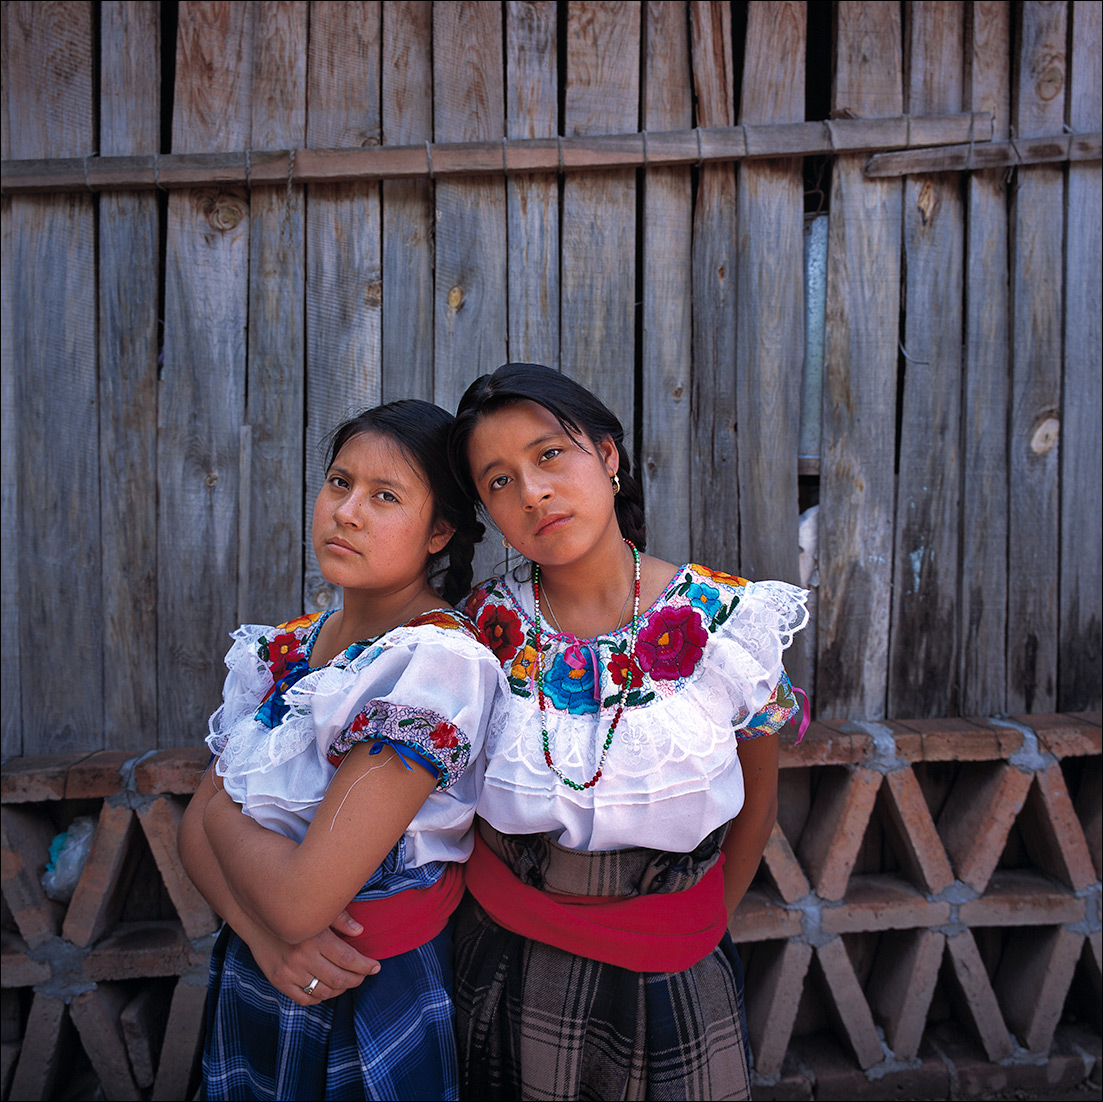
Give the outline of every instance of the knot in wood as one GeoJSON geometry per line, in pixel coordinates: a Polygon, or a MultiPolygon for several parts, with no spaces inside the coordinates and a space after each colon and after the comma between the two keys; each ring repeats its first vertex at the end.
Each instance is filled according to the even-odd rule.
{"type": "Polygon", "coordinates": [[[462,307],[465,298],[465,294],[461,286],[455,285],[448,291],[447,298],[447,304],[450,311],[456,312],[462,307]]]}
{"type": "Polygon", "coordinates": [[[365,305],[369,307],[378,307],[382,304],[383,294],[383,286],[381,281],[374,281],[367,286],[365,293],[365,305]]]}
{"type": "Polygon", "coordinates": [[[210,226],[219,232],[227,232],[236,228],[245,216],[245,209],[242,199],[236,195],[224,192],[212,193],[204,196],[202,208],[210,226]]]}
{"type": "Polygon", "coordinates": [[[216,485],[219,480],[218,476],[214,471],[209,471],[204,480],[207,487],[212,488],[216,485]]]}
{"type": "Polygon", "coordinates": [[[1063,90],[1065,82],[1065,75],[1063,58],[1051,60],[1049,64],[1045,66],[1037,77],[1035,87],[1037,96],[1043,101],[1051,101],[1063,90]]]}
{"type": "Polygon", "coordinates": [[[1031,452],[1038,456],[1043,456],[1049,453],[1058,442],[1060,427],[1058,418],[1052,414],[1046,414],[1036,422],[1031,434],[1030,443],[1031,452]]]}

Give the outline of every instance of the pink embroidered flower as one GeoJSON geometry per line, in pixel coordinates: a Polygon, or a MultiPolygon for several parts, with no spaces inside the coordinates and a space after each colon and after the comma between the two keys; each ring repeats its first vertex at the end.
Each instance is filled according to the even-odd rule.
{"type": "Polygon", "coordinates": [[[502,664],[506,663],[517,651],[523,641],[523,634],[519,616],[500,605],[491,605],[482,612],[477,623],[486,645],[492,650],[502,664]]]}
{"type": "Polygon", "coordinates": [[[636,653],[640,667],[655,679],[674,680],[691,675],[709,637],[697,611],[691,606],[672,607],[668,606],[654,612],[638,635],[636,653]]]}
{"type": "Polygon", "coordinates": [[[457,735],[457,729],[453,724],[446,722],[440,722],[433,730],[430,737],[434,747],[439,749],[456,747],[460,744],[457,735]]]}

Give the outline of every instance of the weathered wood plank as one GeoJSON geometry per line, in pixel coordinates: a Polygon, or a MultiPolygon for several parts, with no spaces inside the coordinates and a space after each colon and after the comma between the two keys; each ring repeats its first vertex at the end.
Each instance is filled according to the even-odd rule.
{"type": "MultiPolygon", "coordinates": [[[[14,347],[14,275],[12,268],[14,241],[12,230],[12,200],[6,195],[0,198],[0,496],[0,513],[6,520],[0,526],[0,642],[5,659],[0,670],[0,751],[5,759],[22,754],[20,662],[21,645],[19,599],[20,543],[18,525],[7,520],[18,516],[19,500],[18,475],[18,416],[16,408],[16,359],[14,347]]],[[[5,159],[11,155],[7,51],[9,9],[0,9],[0,152],[5,159]]]]}
{"type": "MultiPolygon", "coordinates": [[[[434,402],[453,412],[466,386],[476,377],[497,367],[507,356],[507,255],[501,244],[508,220],[504,179],[439,180],[435,183],[436,239],[434,402]]],[[[496,5],[467,2],[434,6],[433,53],[435,134],[440,141],[499,140],[504,136],[505,98],[502,52],[502,10],[496,5]]],[[[502,547],[492,534],[477,550],[473,569],[476,578],[492,574],[502,558],[502,547]]]]}
{"type": "MultiPolygon", "coordinates": [[[[169,196],[166,256],[164,367],[158,411],[159,526],[158,531],[158,743],[164,747],[189,744],[201,737],[207,716],[220,696],[226,639],[236,612],[239,535],[239,444],[245,396],[249,221],[248,197],[239,188],[187,190],[169,196]]],[[[175,151],[193,151],[247,147],[249,141],[254,7],[247,5],[189,2],[180,4],[172,140],[175,151]]]]}
{"type": "MultiPolygon", "coordinates": [[[[324,438],[350,412],[379,403],[381,396],[382,269],[379,183],[373,182],[310,185],[307,200],[307,393],[305,532],[310,533],[314,499],[323,480],[324,438]]],[[[327,0],[311,4],[308,85],[307,145],[312,148],[377,144],[380,137],[380,10],[378,5],[351,4],[327,0]]],[[[308,538],[307,544],[303,604],[310,611],[339,604],[339,594],[321,576],[308,538]]]]}
{"type": "MultiPolygon", "coordinates": [[[[542,363],[554,368],[559,368],[559,186],[557,176],[549,174],[512,175],[506,183],[509,251],[507,276],[509,292],[508,357],[515,361],[542,363]]],[[[555,137],[558,132],[557,4],[549,0],[513,0],[506,5],[506,137],[512,139],[555,137]]]]}
{"type": "MultiPolygon", "coordinates": [[[[1103,182],[1099,162],[1069,166],[1067,195],[1066,292],[1064,347],[1064,408],[1061,447],[1061,549],[1058,707],[1078,710],[1100,708],[1101,630],[1103,607],[1100,573],[1103,506],[1099,473],[1103,467],[1100,393],[1103,388],[1101,274],[1101,201],[1103,182]]],[[[1072,128],[1101,128],[1101,6],[1098,0],[1077,0],[1071,6],[1069,120],[1072,128]]]]}
{"type": "MultiPolygon", "coordinates": [[[[967,251],[962,416],[961,600],[959,616],[960,707],[965,715],[988,715],[1006,710],[1007,540],[1007,428],[1010,373],[1008,267],[1007,175],[999,169],[970,175],[967,185],[967,251]]],[[[1008,136],[1010,119],[1011,8],[1005,3],[986,0],[972,5],[966,49],[966,97],[971,106],[992,112],[997,139],[1008,136]]]]}
{"type": "MultiPolygon", "coordinates": [[[[683,563],[689,553],[692,467],[690,451],[692,376],[692,182],[689,168],[651,168],[644,171],[643,196],[642,378],[641,382],[642,428],[640,477],[654,518],[662,522],[649,527],[648,550],[659,557],[683,563]]],[[[644,130],[689,127],[692,122],[692,86],[688,26],[683,6],[652,2],[645,6],[645,48],[642,126],[644,130]]]]}
{"type": "MultiPolygon", "coordinates": [[[[738,411],[740,508],[740,572],[751,578],[777,578],[799,582],[797,453],[799,449],[801,374],[804,355],[803,164],[799,159],[748,162],[740,166],[737,199],[736,407],[738,411]]],[[[789,2],[749,6],[740,105],[741,124],[803,122],[805,105],[806,3],[789,2]]],[[[794,652],[789,673],[803,683],[806,679],[794,652]]]]}
{"type": "MultiPolygon", "coordinates": [[[[304,372],[304,188],[289,184],[252,188],[250,201],[249,332],[245,421],[249,431],[249,461],[243,472],[241,546],[237,620],[241,622],[278,623],[295,614],[301,592],[304,548],[303,478],[304,372]]],[[[256,4],[251,112],[251,146],[262,149],[300,147],[305,137],[308,6],[305,0],[269,0],[256,4]]]]}
{"type": "MultiPolygon", "coordinates": [[[[387,401],[403,398],[433,399],[433,247],[434,229],[433,186],[427,178],[382,182],[382,249],[384,297],[382,319],[382,398],[387,401]]],[[[386,0],[382,10],[382,139],[388,146],[431,141],[433,134],[432,99],[424,91],[432,86],[432,3],[428,0],[386,0]]]]}
{"type": "MultiPolygon", "coordinates": [[[[900,429],[890,645],[889,716],[955,715],[957,707],[957,631],[961,456],[962,304],[964,258],[964,214],[957,174],[909,177],[904,186],[905,317],[902,416],[900,429]]],[[[958,0],[921,0],[909,6],[907,107],[912,111],[955,110],[961,106],[964,63],[964,5],[958,0]]]]}
{"type": "MultiPolygon", "coordinates": [[[[690,441],[692,461],[690,558],[735,573],[740,569],[735,386],[736,295],[736,177],[733,165],[708,163],[700,168],[694,213],[692,262],[693,334],[692,423],[690,441]]],[[[735,121],[731,5],[717,0],[694,0],[690,8],[692,55],[698,126],[732,126],[735,121]]]]}
{"type": "MultiPolygon", "coordinates": [[[[100,196],[98,258],[100,475],[104,613],[102,650],[107,671],[146,670],[157,649],[157,484],[150,474],[157,466],[158,310],[160,223],[156,194],[118,192],[100,196]]],[[[160,147],[160,6],[152,2],[124,3],[113,0],[100,6],[100,147],[103,154],[143,153],[160,147]]],[[[119,676],[117,672],[104,678],[104,745],[117,749],[144,749],[153,743],[157,729],[157,678],[150,676],[119,676]]]]}
{"type": "MultiPolygon", "coordinates": [[[[1059,483],[1063,290],[1064,172],[1059,166],[1019,168],[1012,194],[1011,227],[1011,313],[1012,317],[1009,469],[1008,589],[1015,597],[1008,633],[1008,709],[1013,712],[1050,712],[1056,707],[1057,675],[1059,536],[1059,483]]],[[[1015,133],[1025,136],[1058,131],[1064,120],[1066,68],[1066,4],[1028,0],[1018,10],[1020,21],[1013,122],[1015,133]]]]}
{"type": "MultiPolygon", "coordinates": [[[[48,198],[21,198],[12,200],[9,303],[15,380],[17,515],[4,517],[19,539],[17,598],[19,602],[18,676],[24,753],[51,753],[102,747],[103,695],[102,612],[95,320],[94,202],[87,194],[48,198]],[[61,638],[68,653],[82,655],[67,671],[65,692],[57,691],[56,659],[61,638]]],[[[90,3],[12,3],[4,9],[9,147],[12,156],[86,156],[94,151],[92,14],[90,3]]]]}
{"type": "MultiPolygon", "coordinates": [[[[500,244],[507,222],[504,179],[467,179],[436,182],[436,252],[434,401],[453,411],[463,391],[473,378],[500,365],[507,352],[506,255],[500,244]]],[[[502,11],[494,5],[464,2],[434,7],[433,41],[434,121],[436,138],[446,141],[499,140],[504,136],[505,98],[502,56],[502,11]]]]}
{"type": "MultiPolygon", "coordinates": [[[[634,278],[636,181],[632,170],[612,170],[581,175],[566,174],[563,186],[561,293],[561,365],[568,374],[599,394],[631,435],[635,409],[635,282],[634,278]]],[[[567,136],[622,132],[638,126],[639,108],[640,5],[634,3],[579,0],[568,7],[566,36],[567,66],[563,127],[567,136]]]]}
{"type": "MultiPolygon", "coordinates": [[[[821,584],[819,602],[817,685],[820,716],[884,716],[887,675],[890,578],[892,574],[894,419],[885,413],[895,410],[900,266],[901,184],[896,181],[864,180],[860,154],[837,157],[832,182],[827,287],[819,560],[821,584]]],[[[895,2],[872,5],[849,1],[838,4],[833,109],[858,114],[892,114],[902,109],[900,8],[895,2]]]]}

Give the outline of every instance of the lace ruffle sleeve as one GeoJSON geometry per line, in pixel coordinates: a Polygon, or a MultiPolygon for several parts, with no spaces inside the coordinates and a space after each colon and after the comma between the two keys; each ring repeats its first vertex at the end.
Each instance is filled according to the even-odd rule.
{"type": "Polygon", "coordinates": [[[327,669],[310,685],[295,686],[287,696],[293,711],[309,702],[320,745],[334,764],[358,742],[370,739],[392,743],[401,754],[404,746],[434,766],[439,775],[437,791],[449,790],[467,771],[483,744],[495,699],[503,684],[502,673],[490,651],[463,631],[422,624],[396,630],[341,669],[327,669]]]}

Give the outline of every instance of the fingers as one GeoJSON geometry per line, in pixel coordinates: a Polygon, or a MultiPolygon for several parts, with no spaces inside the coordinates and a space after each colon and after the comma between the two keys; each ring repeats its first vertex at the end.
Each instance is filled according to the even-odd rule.
{"type": "Polygon", "coordinates": [[[360,935],[363,931],[363,926],[349,915],[347,910],[342,910],[330,927],[336,934],[343,936],[350,936],[354,937],[360,935]]]}
{"type": "Polygon", "coordinates": [[[316,937],[318,951],[327,961],[342,972],[356,976],[358,984],[363,977],[377,974],[381,968],[379,962],[361,953],[345,941],[327,932],[316,937]]]}

